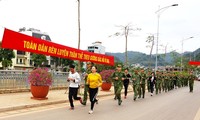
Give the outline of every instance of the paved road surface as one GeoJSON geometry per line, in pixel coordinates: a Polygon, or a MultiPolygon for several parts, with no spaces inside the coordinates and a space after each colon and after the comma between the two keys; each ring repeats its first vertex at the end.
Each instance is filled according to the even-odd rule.
{"type": "Polygon", "coordinates": [[[41,108],[30,109],[4,113],[0,118],[0,120],[200,120],[200,110],[199,112],[200,104],[200,82],[195,82],[195,87],[193,93],[189,93],[188,87],[177,89],[166,93],[162,93],[158,95],[151,97],[149,93],[146,93],[146,98],[135,101],[132,100],[133,96],[133,93],[129,93],[127,99],[123,99],[122,105],[120,106],[117,105],[117,101],[113,100],[113,96],[101,98],[99,104],[95,106],[93,115],[88,114],[88,112],[90,105],[84,106],[80,105],[77,101],[75,106],[75,110],[72,111],[68,110],[70,104],[63,104],[48,106],[41,108]]]}

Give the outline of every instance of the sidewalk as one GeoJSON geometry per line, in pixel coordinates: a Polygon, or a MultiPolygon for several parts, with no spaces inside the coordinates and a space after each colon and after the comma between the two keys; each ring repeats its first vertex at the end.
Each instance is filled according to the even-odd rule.
{"type": "MultiPolygon", "coordinates": [[[[62,103],[64,103],[68,102],[68,91],[66,95],[65,91],[66,93],[66,90],[50,90],[47,97],[49,98],[45,100],[39,100],[31,99],[32,95],[31,92],[12,93],[2,94],[0,94],[0,112],[16,110],[21,109],[35,107],[47,105],[62,103]]],[[[112,86],[110,91],[102,91],[101,88],[99,88],[98,97],[100,97],[112,95],[114,94],[114,90],[113,86],[112,86]]],[[[83,87],[80,92],[83,93],[84,91],[83,87]]]]}

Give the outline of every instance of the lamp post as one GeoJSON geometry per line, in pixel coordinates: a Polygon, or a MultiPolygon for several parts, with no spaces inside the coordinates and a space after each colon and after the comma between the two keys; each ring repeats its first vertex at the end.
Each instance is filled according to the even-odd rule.
{"type": "MultiPolygon", "coordinates": [[[[80,29],[81,31],[80,26],[80,0],[76,0],[78,1],[78,49],[80,49],[80,29]]],[[[78,72],[81,72],[81,63],[82,62],[78,61],[78,72]]]]}
{"type": "Polygon", "coordinates": [[[76,0],[78,1],[78,49],[80,49],[80,0],[76,0]]]}
{"type": "Polygon", "coordinates": [[[159,22],[161,21],[159,21],[161,13],[165,10],[170,7],[177,6],[178,6],[178,4],[174,4],[172,5],[161,8],[160,9],[160,5],[157,11],[155,12],[157,15],[157,35],[156,48],[156,57],[155,66],[155,70],[156,72],[158,68],[157,67],[158,59],[157,61],[158,52],[158,48],[159,34],[159,22]]]}
{"type": "Polygon", "coordinates": [[[181,70],[182,72],[183,60],[183,42],[186,40],[194,38],[192,35],[191,37],[181,40],[182,49],[181,50],[181,70]]]}

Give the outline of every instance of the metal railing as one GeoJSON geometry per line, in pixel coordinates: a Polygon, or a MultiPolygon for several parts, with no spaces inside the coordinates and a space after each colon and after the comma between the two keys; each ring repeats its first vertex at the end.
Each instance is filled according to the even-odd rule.
{"type": "MultiPolygon", "coordinates": [[[[28,79],[29,71],[19,70],[0,70],[0,93],[2,93],[2,91],[20,91],[24,90],[28,91],[30,90],[30,86],[28,82],[28,79]]],[[[51,87],[49,88],[52,89],[59,89],[66,88],[68,87],[68,83],[66,79],[67,79],[69,73],[67,72],[51,72],[53,78],[53,82],[51,87]]],[[[80,75],[82,80],[81,83],[84,83],[82,75],[80,75]]]]}

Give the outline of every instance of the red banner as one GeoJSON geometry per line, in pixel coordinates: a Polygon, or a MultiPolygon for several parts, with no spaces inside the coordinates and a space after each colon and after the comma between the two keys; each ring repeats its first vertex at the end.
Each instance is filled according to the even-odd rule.
{"type": "Polygon", "coordinates": [[[200,61],[190,61],[189,64],[192,65],[198,65],[196,66],[200,65],[200,61]]]}
{"type": "Polygon", "coordinates": [[[62,58],[73,59],[71,60],[89,61],[101,64],[114,65],[114,57],[100,54],[93,53],[86,51],[81,50],[69,47],[62,45],[57,44],[49,41],[36,38],[19,33],[8,29],[5,29],[2,41],[2,48],[13,49],[29,52],[41,54],[58,57],[62,58]]]}

